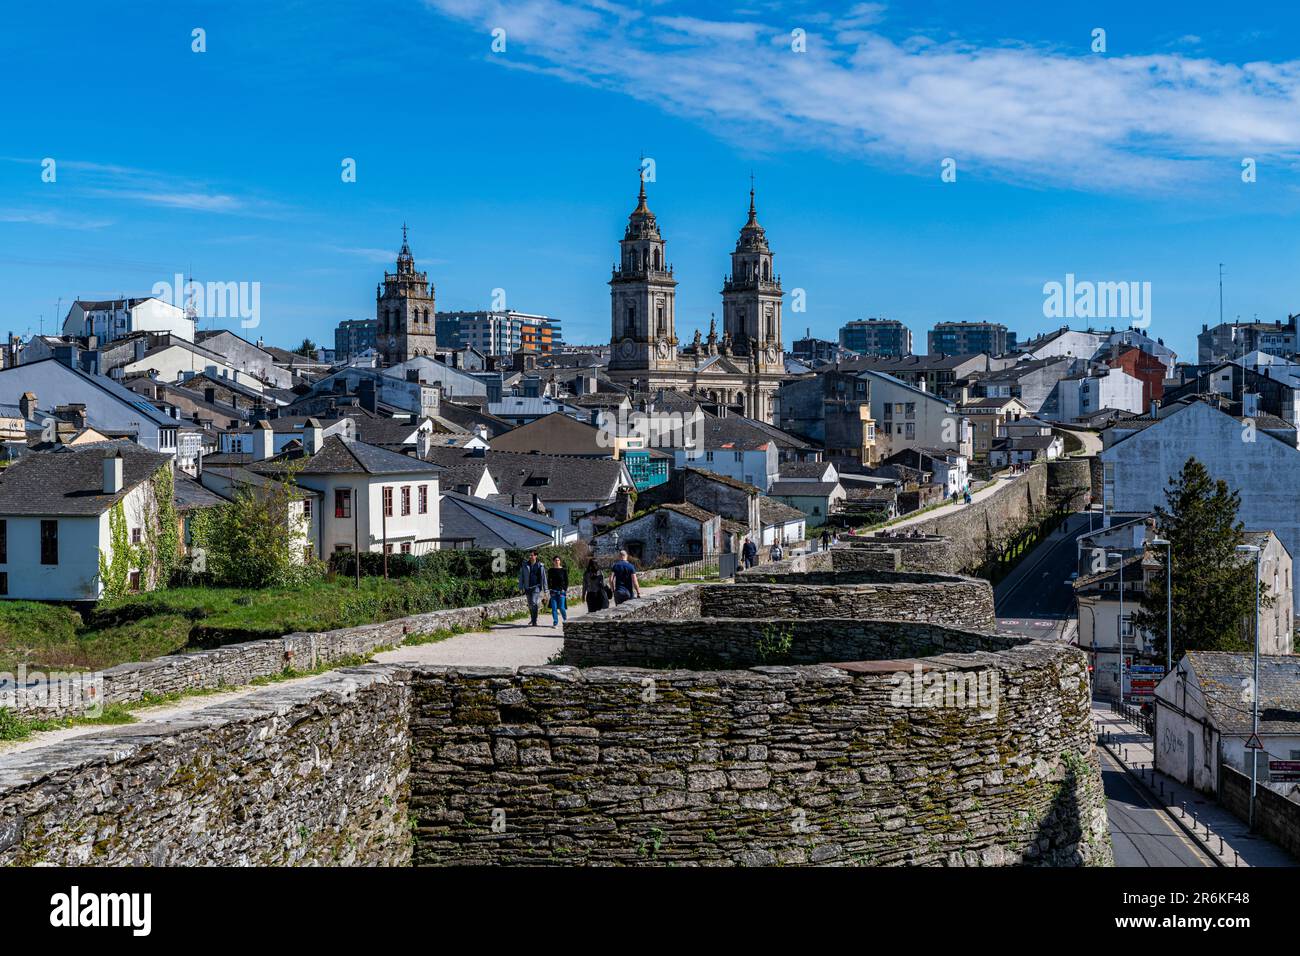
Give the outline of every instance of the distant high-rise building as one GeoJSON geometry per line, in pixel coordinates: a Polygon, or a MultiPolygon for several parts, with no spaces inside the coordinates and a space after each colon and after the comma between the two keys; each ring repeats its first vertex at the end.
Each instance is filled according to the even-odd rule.
{"type": "Polygon", "coordinates": [[[518,352],[528,352],[547,355],[561,344],[560,323],[547,316],[524,313],[511,310],[493,311],[472,311],[438,312],[436,318],[438,341],[443,347],[452,348],[472,347],[489,356],[507,357],[518,352]]]}
{"type": "Polygon", "coordinates": [[[841,346],[858,354],[900,357],[912,354],[912,333],[901,321],[881,318],[869,318],[864,320],[852,320],[841,328],[839,335],[841,346]]]}
{"type": "Polygon", "coordinates": [[[339,323],[335,331],[335,355],[338,360],[343,361],[376,347],[376,339],[378,324],[377,319],[360,319],[358,320],[345,320],[339,323]]]}
{"type": "Polygon", "coordinates": [[[1017,343],[1017,335],[1002,323],[957,321],[937,323],[928,334],[928,351],[931,355],[940,353],[951,355],[985,353],[992,355],[1001,355],[1015,350],[1017,343]]]}
{"type": "Polygon", "coordinates": [[[1279,320],[1272,322],[1239,322],[1222,323],[1212,328],[1205,324],[1198,338],[1198,363],[1207,364],[1240,358],[1254,351],[1285,357],[1295,353],[1300,345],[1297,334],[1297,316],[1289,315],[1285,323],[1279,320]]]}

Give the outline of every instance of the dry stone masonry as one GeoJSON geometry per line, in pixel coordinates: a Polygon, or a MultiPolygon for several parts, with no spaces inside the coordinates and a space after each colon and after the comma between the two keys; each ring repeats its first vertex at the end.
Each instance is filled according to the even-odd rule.
{"type": "MultiPolygon", "coordinates": [[[[560,665],[520,669],[366,666],[259,691],[193,711],[183,719],[119,728],[0,757],[0,864],[761,865],[1109,865],[1112,859],[1089,711],[1087,663],[1077,648],[996,634],[988,583],[945,573],[899,570],[899,555],[838,548],[745,572],[736,585],[682,585],[569,623],[560,665]]],[[[474,625],[483,608],[362,628],[276,640],[238,670],[282,669],[287,648],[304,664],[397,642],[408,629],[474,625]]]]}

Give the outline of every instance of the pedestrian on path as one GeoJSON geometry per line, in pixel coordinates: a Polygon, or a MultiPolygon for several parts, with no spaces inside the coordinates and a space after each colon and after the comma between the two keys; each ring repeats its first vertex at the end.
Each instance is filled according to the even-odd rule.
{"type": "Polygon", "coordinates": [[[623,603],[633,597],[640,598],[641,594],[635,568],[628,559],[628,554],[626,550],[619,550],[619,560],[611,567],[610,576],[610,584],[616,605],[623,603]]]}
{"type": "Polygon", "coordinates": [[[823,551],[829,550],[830,544],[830,534],[828,529],[823,529],[821,536],[821,543],[823,551]]]}
{"type": "Polygon", "coordinates": [[[584,594],[588,611],[595,612],[608,608],[610,598],[612,593],[605,583],[604,578],[595,559],[591,558],[588,562],[583,579],[584,594]]]}
{"type": "Polygon", "coordinates": [[[548,590],[546,566],[540,561],[536,551],[532,551],[520,568],[518,582],[519,589],[527,598],[531,626],[537,626],[541,597],[548,590]]]}
{"type": "Polygon", "coordinates": [[[751,538],[747,537],[742,548],[742,556],[745,569],[753,568],[757,563],[757,555],[758,551],[757,546],[751,538]]]}
{"type": "Polygon", "coordinates": [[[553,619],[552,628],[557,627],[561,618],[567,623],[567,592],[569,584],[568,569],[558,555],[553,558],[553,564],[547,575],[547,583],[550,595],[549,605],[553,619]]]}

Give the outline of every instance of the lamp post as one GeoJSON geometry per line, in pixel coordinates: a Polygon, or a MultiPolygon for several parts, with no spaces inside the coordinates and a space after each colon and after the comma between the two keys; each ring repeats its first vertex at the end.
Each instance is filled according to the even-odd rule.
{"type": "Polygon", "coordinates": [[[1172,668],[1172,544],[1170,540],[1157,537],[1152,540],[1152,546],[1162,546],[1166,548],[1166,567],[1167,577],[1166,584],[1167,606],[1167,659],[1166,674],[1170,673],[1172,668]]]}
{"type": "Polygon", "coordinates": [[[1119,561],[1119,596],[1118,645],[1119,649],[1118,658],[1119,697],[1121,705],[1125,702],[1124,691],[1124,644],[1123,640],[1124,606],[1123,555],[1117,552],[1107,552],[1107,560],[1119,561]]]}
{"type": "MultiPolygon", "coordinates": [[[[1258,736],[1259,714],[1259,609],[1259,578],[1261,570],[1262,549],[1254,545],[1238,545],[1235,550],[1242,554],[1255,554],[1255,603],[1253,669],[1252,688],[1252,737],[1258,736]]],[[[1253,832],[1254,826],[1254,816],[1257,787],[1257,777],[1258,749],[1252,749],[1251,790],[1248,825],[1253,832]]]]}

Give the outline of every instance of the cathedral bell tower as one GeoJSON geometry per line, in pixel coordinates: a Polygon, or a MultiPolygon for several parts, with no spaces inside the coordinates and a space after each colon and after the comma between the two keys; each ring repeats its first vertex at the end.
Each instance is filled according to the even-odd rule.
{"type": "Polygon", "coordinates": [[[735,355],[748,357],[757,369],[764,372],[780,371],[783,367],[781,320],[783,294],[779,276],[773,270],[773,255],[768,245],[764,229],[757,221],[753,187],[751,183],[748,219],[740,232],[737,244],[731,255],[732,274],[725,278],[722,292],[724,336],[730,337],[735,355]]]}
{"type": "Polygon", "coordinates": [[[643,174],[639,172],[640,184],[638,204],[630,216],[621,246],[621,259],[613,268],[609,283],[611,288],[611,371],[655,371],[676,365],[678,340],[675,334],[675,281],[671,267],[666,261],[665,242],[659,232],[654,214],[648,208],[643,174]]]}
{"type": "Polygon", "coordinates": [[[403,243],[396,261],[396,273],[385,273],[382,285],[377,287],[376,319],[376,347],[385,366],[398,364],[420,355],[433,356],[436,349],[434,287],[428,282],[427,273],[416,271],[412,254],[407,241],[407,227],[403,224],[403,243]]]}

